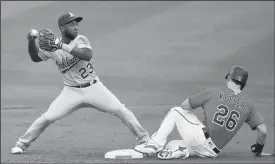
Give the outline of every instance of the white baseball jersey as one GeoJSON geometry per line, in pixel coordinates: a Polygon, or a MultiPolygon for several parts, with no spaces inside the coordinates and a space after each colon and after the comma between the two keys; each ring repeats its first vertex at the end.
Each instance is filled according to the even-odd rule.
{"type": "MultiPolygon", "coordinates": [[[[54,52],[42,51],[44,50],[39,49],[38,54],[39,57],[44,61],[48,60],[50,58],[55,62],[64,78],[64,84],[70,86],[78,86],[78,85],[86,83],[96,78],[97,77],[92,58],[90,61],[80,60],[79,58],[75,57],[67,52],[63,51],[64,50],[59,49],[54,52]]],[[[92,49],[88,39],[84,36],[82,35],[78,35],[75,39],[70,42],[69,45],[74,47],[81,48],[88,48],[92,49]]]]}

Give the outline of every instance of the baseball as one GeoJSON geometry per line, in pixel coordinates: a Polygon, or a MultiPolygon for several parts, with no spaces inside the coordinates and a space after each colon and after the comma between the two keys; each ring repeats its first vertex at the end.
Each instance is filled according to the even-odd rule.
{"type": "Polygon", "coordinates": [[[38,31],[36,29],[32,29],[30,32],[30,35],[36,37],[38,35],[38,31]]]}

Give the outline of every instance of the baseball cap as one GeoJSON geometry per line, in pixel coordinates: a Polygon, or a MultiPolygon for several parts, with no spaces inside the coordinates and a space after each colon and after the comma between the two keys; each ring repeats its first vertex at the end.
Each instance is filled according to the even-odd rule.
{"type": "Polygon", "coordinates": [[[233,66],[228,74],[227,73],[226,80],[228,75],[229,76],[231,77],[231,78],[243,83],[243,84],[247,84],[246,83],[248,77],[248,73],[246,69],[242,66],[238,65],[239,66],[233,66]]]}
{"type": "Polygon", "coordinates": [[[69,13],[64,14],[59,17],[58,22],[58,26],[62,26],[74,20],[77,20],[75,21],[79,22],[84,19],[81,17],[77,17],[73,14],[69,12],[69,13]]]}

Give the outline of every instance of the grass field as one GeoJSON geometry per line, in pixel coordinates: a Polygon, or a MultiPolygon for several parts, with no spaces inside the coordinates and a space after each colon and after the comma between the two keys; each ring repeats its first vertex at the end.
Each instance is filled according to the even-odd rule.
{"type": "MultiPolygon", "coordinates": [[[[10,149],[36,118],[46,111],[49,105],[58,95],[63,87],[62,77],[58,72],[54,62],[33,63],[28,56],[26,35],[30,28],[50,28],[58,35],[57,19],[59,15],[68,12],[83,16],[84,20],[80,24],[80,32],[90,39],[95,54],[94,59],[97,73],[102,82],[134,113],[144,127],[152,134],[158,127],[165,114],[171,107],[179,105],[188,96],[198,92],[205,88],[224,85],[224,76],[232,65],[240,64],[247,68],[249,73],[248,84],[244,91],[256,102],[257,106],[265,120],[269,134],[264,151],[269,152],[274,152],[274,2],[201,2],[169,1],[101,2],[92,1],[78,2],[1,2],[1,163],[142,163],[166,163],[153,157],[140,160],[104,160],[104,154],[108,151],[114,149],[132,148],[136,144],[135,138],[131,133],[116,117],[91,109],[81,109],[50,126],[31,146],[24,155],[10,155],[10,149]]],[[[254,158],[250,152],[250,145],[254,144],[257,134],[245,125],[215,160],[193,158],[186,160],[173,160],[168,163],[274,163],[274,157],[266,158],[254,158]]],[[[174,132],[168,139],[176,139],[180,136],[174,132]]],[[[202,119],[202,110],[198,109],[196,113],[202,119]]]]}

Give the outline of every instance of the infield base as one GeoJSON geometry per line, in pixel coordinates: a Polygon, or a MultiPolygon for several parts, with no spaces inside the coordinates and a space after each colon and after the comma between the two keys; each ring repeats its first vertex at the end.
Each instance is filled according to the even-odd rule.
{"type": "Polygon", "coordinates": [[[136,151],[137,150],[131,149],[121,149],[117,150],[113,150],[106,153],[105,156],[106,159],[140,159],[146,157],[147,157],[147,155],[136,151]]]}

